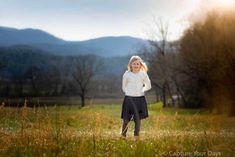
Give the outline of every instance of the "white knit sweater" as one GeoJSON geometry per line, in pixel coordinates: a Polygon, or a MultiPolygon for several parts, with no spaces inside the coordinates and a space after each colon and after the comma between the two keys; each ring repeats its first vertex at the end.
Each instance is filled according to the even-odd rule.
{"type": "Polygon", "coordinates": [[[139,73],[134,73],[130,71],[126,71],[123,76],[122,85],[122,89],[126,96],[134,96],[132,97],[144,96],[144,92],[150,89],[151,89],[151,83],[149,78],[146,72],[142,71],[137,72],[139,73]]]}

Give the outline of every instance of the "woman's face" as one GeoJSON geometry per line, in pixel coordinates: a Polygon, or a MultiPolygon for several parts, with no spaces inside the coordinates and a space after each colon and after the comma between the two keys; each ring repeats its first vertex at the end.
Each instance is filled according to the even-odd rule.
{"type": "Polygon", "coordinates": [[[139,72],[140,68],[141,68],[141,64],[139,60],[135,60],[137,61],[133,61],[131,64],[131,68],[133,72],[139,72]]]}

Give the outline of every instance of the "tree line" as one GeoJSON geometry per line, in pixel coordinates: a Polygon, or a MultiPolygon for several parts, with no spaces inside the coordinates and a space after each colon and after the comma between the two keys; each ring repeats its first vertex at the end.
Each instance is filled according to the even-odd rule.
{"type": "Polygon", "coordinates": [[[162,21],[157,21],[158,35],[157,43],[155,40],[150,40],[152,47],[152,51],[146,51],[145,55],[150,65],[150,75],[158,98],[163,101],[164,106],[169,106],[167,100],[172,99],[171,103],[175,101],[173,96],[175,95],[181,100],[180,107],[186,107],[195,108],[204,107],[209,108],[211,112],[222,113],[235,114],[235,16],[231,13],[221,13],[213,11],[207,14],[207,16],[203,20],[192,23],[190,27],[186,29],[180,40],[171,43],[167,42],[168,29],[167,24],[162,23],[162,21]]]}
{"type": "Polygon", "coordinates": [[[81,99],[81,105],[85,106],[85,98],[94,97],[109,97],[122,95],[121,87],[120,87],[122,75],[119,75],[124,72],[129,57],[112,57],[106,58],[91,54],[75,56],[58,56],[47,53],[35,48],[27,46],[17,45],[19,46],[7,47],[0,47],[0,53],[1,68],[0,73],[0,92],[2,97],[39,97],[62,96],[79,96],[81,99]]]}

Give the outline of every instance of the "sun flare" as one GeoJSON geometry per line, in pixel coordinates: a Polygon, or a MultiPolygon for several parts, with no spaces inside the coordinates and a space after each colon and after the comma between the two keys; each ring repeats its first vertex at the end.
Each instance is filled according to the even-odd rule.
{"type": "Polygon", "coordinates": [[[217,0],[218,5],[217,3],[217,5],[221,7],[235,7],[235,0],[217,0]]]}

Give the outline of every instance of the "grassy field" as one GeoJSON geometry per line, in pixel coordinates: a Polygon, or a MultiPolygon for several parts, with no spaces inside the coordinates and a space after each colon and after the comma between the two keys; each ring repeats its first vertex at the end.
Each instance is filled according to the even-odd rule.
{"type": "Polygon", "coordinates": [[[209,114],[206,110],[200,109],[195,110],[189,109],[163,108],[161,103],[149,104],[149,118],[142,121],[140,137],[139,141],[135,141],[133,137],[134,122],[130,123],[127,139],[120,139],[120,132],[122,122],[120,118],[121,106],[113,104],[111,105],[89,105],[83,108],[75,106],[58,106],[30,108],[25,104],[24,107],[18,108],[5,107],[3,103],[0,108],[0,156],[4,156],[9,157],[13,156],[36,157],[74,157],[72,156],[84,157],[88,156],[93,157],[103,156],[112,157],[149,157],[188,156],[213,156],[230,157],[235,155],[235,118],[222,115],[209,114]]]}

